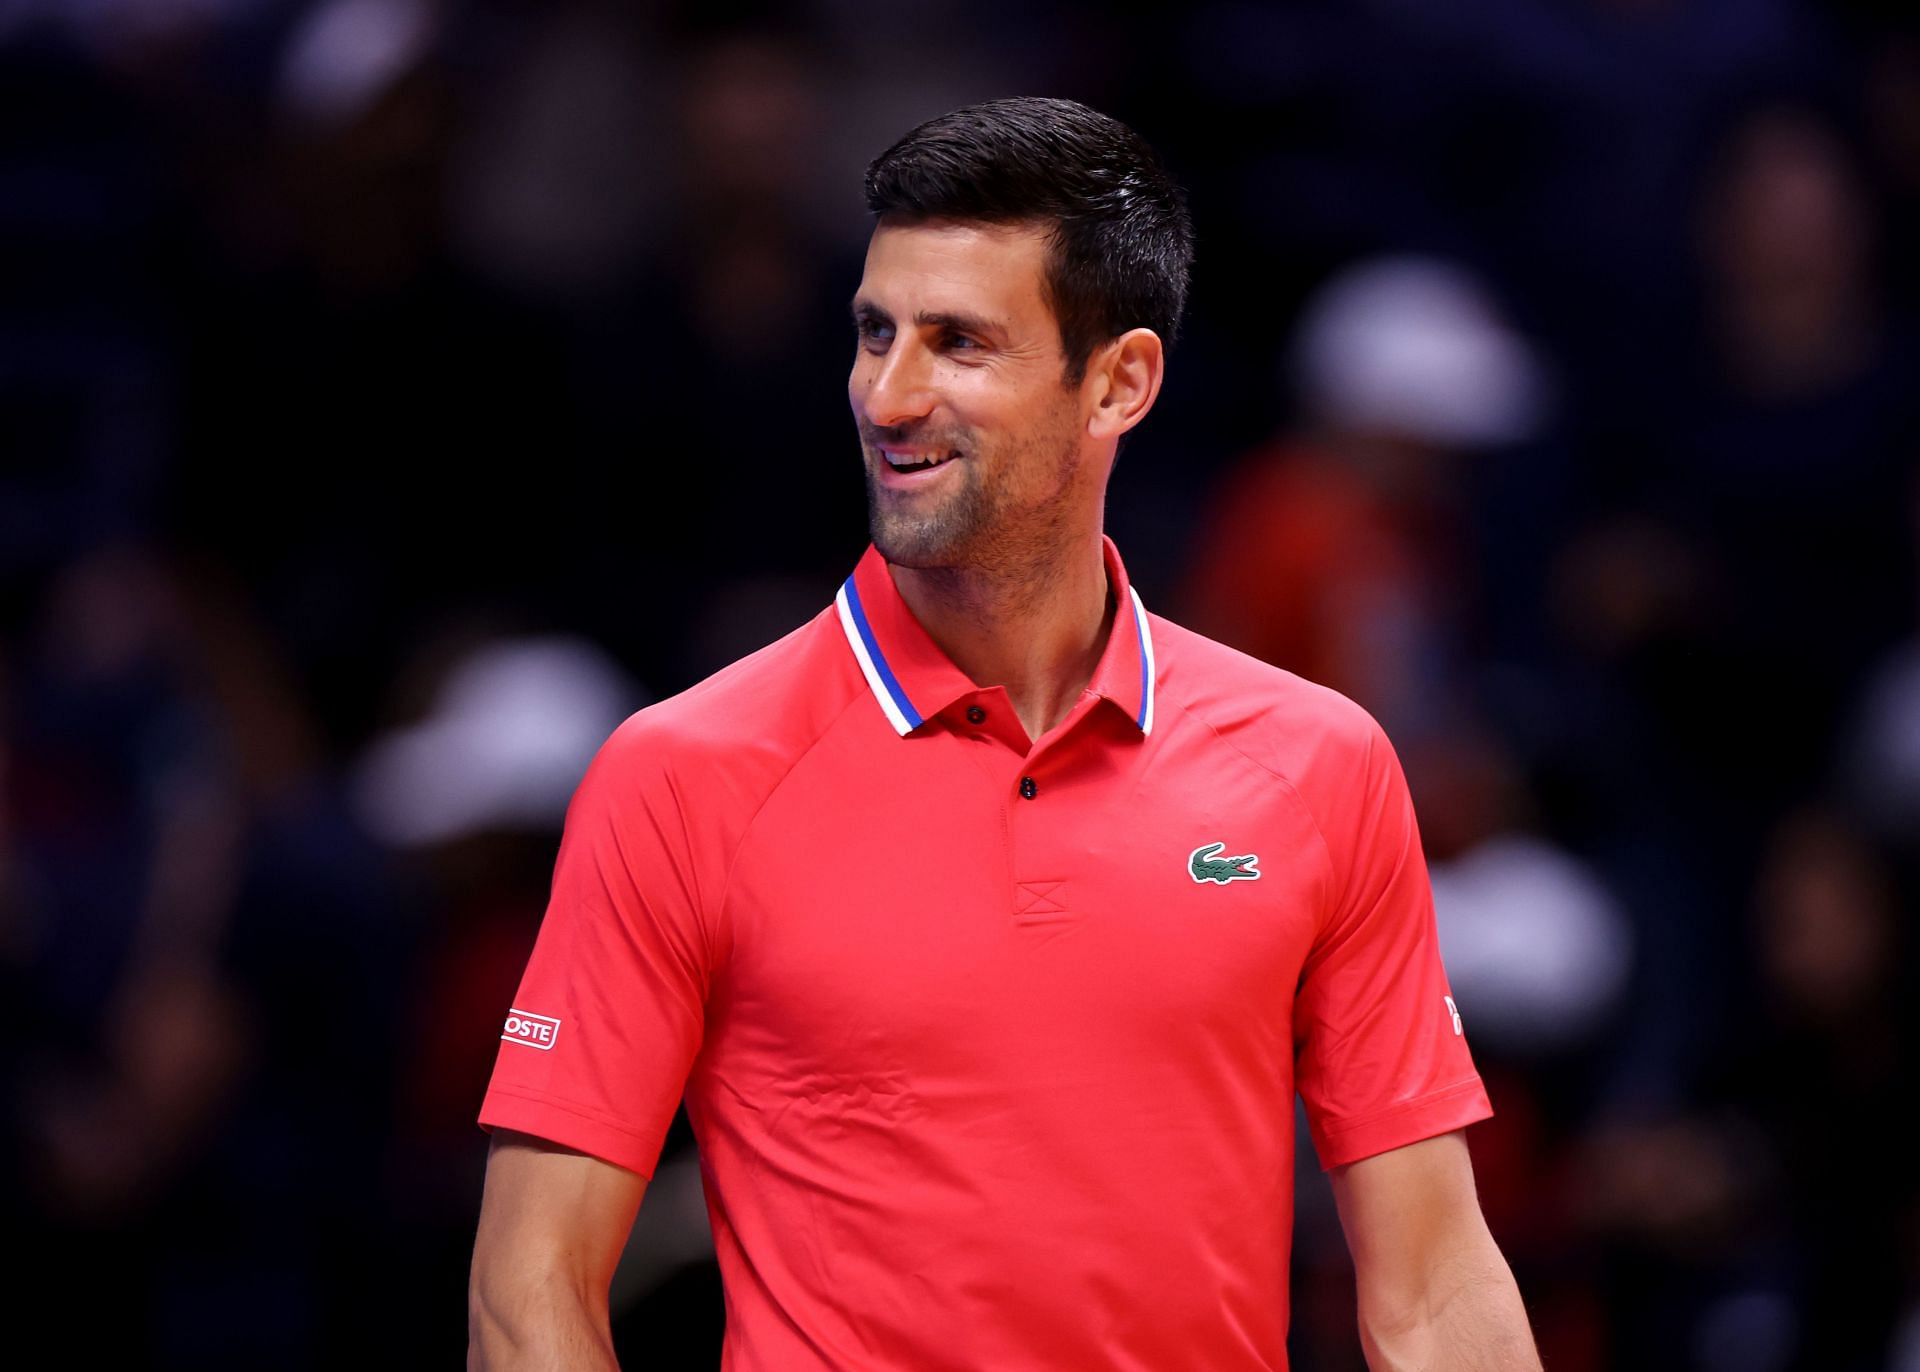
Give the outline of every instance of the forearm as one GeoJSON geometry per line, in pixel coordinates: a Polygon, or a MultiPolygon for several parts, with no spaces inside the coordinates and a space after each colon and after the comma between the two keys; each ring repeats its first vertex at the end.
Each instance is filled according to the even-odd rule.
{"type": "Polygon", "coordinates": [[[597,1301],[558,1276],[511,1282],[475,1282],[470,1291],[468,1372],[618,1372],[605,1297],[597,1301]]]}
{"type": "Polygon", "coordinates": [[[1505,1261],[1489,1239],[1447,1260],[1420,1290],[1391,1299],[1361,1297],[1360,1319],[1362,1342],[1371,1372],[1540,1372],[1541,1365],[1518,1288],[1505,1261]]]}

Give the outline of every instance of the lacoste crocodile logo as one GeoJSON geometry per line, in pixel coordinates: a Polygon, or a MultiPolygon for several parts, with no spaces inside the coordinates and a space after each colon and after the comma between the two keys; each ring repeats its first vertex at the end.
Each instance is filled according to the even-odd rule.
{"type": "Polygon", "coordinates": [[[1224,842],[1217,842],[1195,849],[1189,858],[1189,869],[1195,883],[1215,882],[1223,885],[1233,880],[1256,879],[1261,875],[1256,865],[1258,858],[1255,854],[1221,858],[1217,856],[1225,847],[1224,842]]]}

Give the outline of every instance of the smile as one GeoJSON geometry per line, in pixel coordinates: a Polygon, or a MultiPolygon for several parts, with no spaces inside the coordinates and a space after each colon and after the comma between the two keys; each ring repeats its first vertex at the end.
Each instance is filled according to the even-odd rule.
{"type": "Polygon", "coordinates": [[[930,470],[961,456],[956,449],[936,452],[911,450],[901,451],[882,449],[882,455],[886,462],[895,472],[910,473],[930,470]]]}

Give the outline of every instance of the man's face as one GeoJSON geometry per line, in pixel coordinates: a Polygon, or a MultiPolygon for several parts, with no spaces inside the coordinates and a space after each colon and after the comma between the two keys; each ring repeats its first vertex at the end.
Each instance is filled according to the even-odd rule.
{"type": "Polygon", "coordinates": [[[1039,228],[934,221],[909,226],[883,223],[874,231],[854,303],[857,347],[848,393],[864,452],[872,539],[887,561],[916,568],[968,566],[1010,571],[1048,562],[1065,540],[1093,479],[1080,388],[1066,386],[1059,329],[1041,292],[1047,233],[1039,228]],[[938,464],[919,471],[898,467],[932,460],[938,464]]]}

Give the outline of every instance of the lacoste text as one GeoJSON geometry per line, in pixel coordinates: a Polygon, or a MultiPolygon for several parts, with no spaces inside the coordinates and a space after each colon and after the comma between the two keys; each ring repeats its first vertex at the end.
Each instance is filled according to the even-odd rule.
{"type": "Polygon", "coordinates": [[[502,1037],[506,1041],[524,1044],[542,1050],[549,1050],[553,1048],[561,1021],[557,1018],[513,1009],[506,1020],[502,1037]]]}

